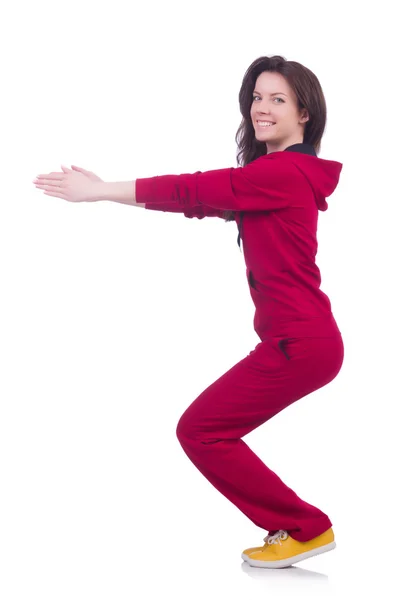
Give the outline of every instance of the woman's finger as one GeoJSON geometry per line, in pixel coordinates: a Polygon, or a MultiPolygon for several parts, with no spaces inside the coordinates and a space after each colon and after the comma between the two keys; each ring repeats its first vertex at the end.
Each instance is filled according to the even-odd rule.
{"type": "Polygon", "coordinates": [[[51,173],[49,174],[44,174],[38,175],[37,174],[36,179],[63,179],[61,178],[65,177],[65,173],[51,173]]]}
{"type": "Polygon", "coordinates": [[[55,180],[49,180],[44,179],[40,180],[36,180],[35,183],[36,187],[43,187],[47,186],[52,187],[61,187],[60,182],[57,183],[55,180]]]}
{"type": "Polygon", "coordinates": [[[64,190],[64,187],[60,185],[45,183],[36,183],[35,185],[36,189],[38,189],[50,191],[55,191],[59,193],[62,192],[63,194],[64,190]]]}

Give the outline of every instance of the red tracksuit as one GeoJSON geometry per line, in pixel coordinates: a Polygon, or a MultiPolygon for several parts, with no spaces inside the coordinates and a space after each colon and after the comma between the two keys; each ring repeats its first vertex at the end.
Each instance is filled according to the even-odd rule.
{"type": "MultiPolygon", "coordinates": [[[[211,484],[235,505],[256,525],[271,532],[284,529],[297,541],[308,541],[329,529],[333,525],[325,513],[300,498],[252,452],[242,438],[292,403],[331,382],[340,371],[344,357],[344,346],[341,334],[333,316],[329,298],[320,290],[321,276],[316,263],[318,210],[325,211],[328,207],[326,200],[336,189],[342,167],[342,163],[319,158],[311,145],[301,143],[290,146],[285,150],[262,156],[244,167],[228,168],[190,174],[156,176],[136,180],[136,202],[146,204],[146,209],[182,213],[188,218],[223,217],[223,211],[234,210],[239,231],[238,244],[242,238],[247,278],[255,307],[254,328],[261,341],[249,354],[205,390],[188,408],[178,422],[177,436],[186,454],[211,484]]],[[[281,434],[279,443],[288,443],[281,434]]]]}

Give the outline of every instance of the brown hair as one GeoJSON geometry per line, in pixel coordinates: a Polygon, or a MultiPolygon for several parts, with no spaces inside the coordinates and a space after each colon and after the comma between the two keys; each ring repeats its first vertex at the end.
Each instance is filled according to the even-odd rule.
{"type": "MultiPolygon", "coordinates": [[[[320,151],[322,137],[325,129],[327,114],[326,101],[320,84],[315,74],[306,67],[296,61],[287,61],[284,57],[277,55],[270,57],[260,57],[251,64],[244,75],[239,94],[240,111],[243,117],[235,137],[239,150],[237,154],[237,162],[239,166],[244,166],[267,153],[266,143],[256,140],[250,112],[252,104],[253,91],[258,77],[263,71],[279,72],[286,80],[295,93],[298,101],[298,110],[307,109],[310,117],[305,126],[303,143],[311,144],[318,155],[320,151]]],[[[235,211],[224,211],[223,216],[226,222],[235,220],[235,211]]]]}

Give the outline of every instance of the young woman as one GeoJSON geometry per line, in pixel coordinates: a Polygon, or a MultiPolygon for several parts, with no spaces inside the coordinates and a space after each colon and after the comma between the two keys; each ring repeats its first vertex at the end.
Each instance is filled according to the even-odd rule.
{"type": "MultiPolygon", "coordinates": [[[[320,290],[321,276],[316,264],[318,211],[328,210],[326,199],[337,189],[342,163],[319,158],[320,144],[326,123],[326,103],[318,79],[307,67],[279,56],[257,58],[244,74],[239,96],[242,121],[236,134],[239,167],[177,175],[164,175],[127,182],[106,183],[91,172],[77,167],[39,176],[34,182],[47,194],[73,202],[111,200],[155,210],[183,213],[187,218],[218,217],[227,221],[235,220],[238,227],[238,243],[243,242],[247,281],[255,308],[254,328],[261,341],[251,352],[204,391],[187,409],[178,422],[176,434],[187,456],[213,486],[245,514],[253,523],[269,532],[262,546],[246,549],[241,556],[252,566],[267,568],[284,567],[335,548],[332,523],[324,512],[299,497],[251,451],[242,438],[288,406],[332,381],[340,371],[344,357],[344,345],[327,296],[320,290]]],[[[278,443],[289,443],[282,436],[278,443]]]]}

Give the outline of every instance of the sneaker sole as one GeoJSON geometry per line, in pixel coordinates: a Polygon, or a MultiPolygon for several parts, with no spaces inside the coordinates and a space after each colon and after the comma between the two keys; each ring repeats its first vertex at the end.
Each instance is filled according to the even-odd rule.
{"type": "Polygon", "coordinates": [[[245,561],[247,562],[249,558],[250,554],[250,553],[263,550],[264,546],[259,547],[251,548],[249,551],[249,555],[246,551],[241,554],[241,558],[245,561]]]}
{"type": "Polygon", "coordinates": [[[331,543],[289,558],[288,559],[273,561],[264,561],[252,559],[249,555],[242,554],[242,557],[246,556],[245,560],[252,566],[256,567],[271,568],[275,569],[287,567],[291,565],[306,559],[332,550],[336,547],[336,542],[331,543]]]}
{"type": "Polygon", "coordinates": [[[248,561],[249,557],[250,556],[244,553],[243,554],[242,552],[241,557],[246,563],[248,561]]]}

